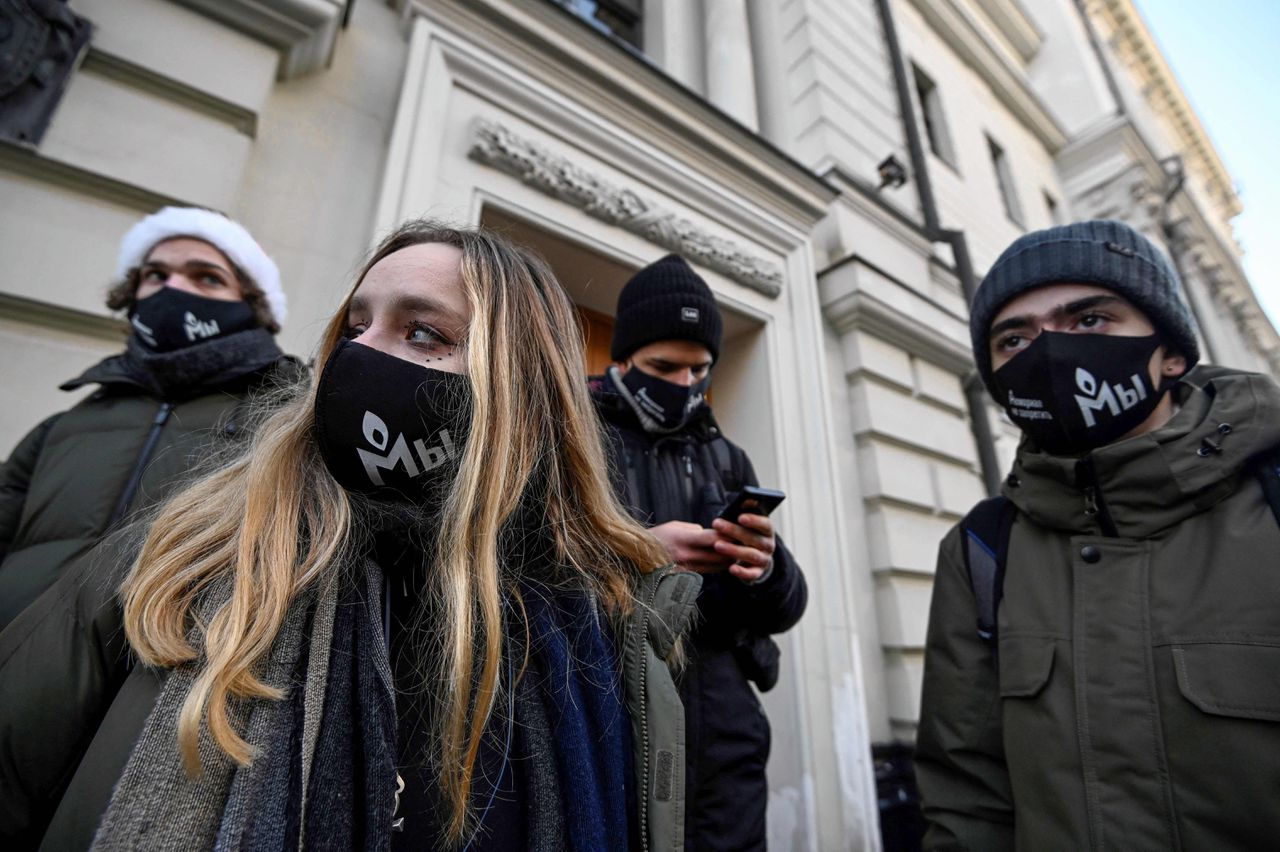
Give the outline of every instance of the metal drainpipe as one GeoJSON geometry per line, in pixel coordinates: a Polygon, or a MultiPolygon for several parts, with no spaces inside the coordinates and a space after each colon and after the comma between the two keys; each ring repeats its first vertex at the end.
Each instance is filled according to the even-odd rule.
{"type": "MultiPolygon", "coordinates": [[[[978,283],[974,274],[966,236],[963,231],[941,227],[928,168],[911,98],[906,67],[898,38],[889,0],[876,0],[893,68],[900,110],[907,139],[911,166],[924,216],[925,233],[931,241],[947,243],[951,247],[957,272],[967,304],[972,304],[978,283]]],[[[975,439],[983,481],[989,494],[998,494],[1003,476],[996,453],[988,411],[986,390],[975,369],[963,381],[971,428],[975,439]]]]}
{"type": "Polygon", "coordinates": [[[1184,299],[1191,312],[1194,323],[1198,331],[1204,354],[1209,362],[1216,364],[1221,363],[1214,346],[1208,335],[1199,310],[1189,290],[1190,284],[1186,274],[1183,245],[1172,218],[1171,211],[1173,200],[1184,187],[1185,176],[1180,170],[1172,184],[1165,192],[1159,209],[1158,220],[1162,235],[1182,288],[1184,299]]]}

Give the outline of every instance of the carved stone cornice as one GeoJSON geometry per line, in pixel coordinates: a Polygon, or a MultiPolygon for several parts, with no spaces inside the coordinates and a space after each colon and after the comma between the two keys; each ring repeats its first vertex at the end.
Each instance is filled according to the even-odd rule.
{"type": "Polygon", "coordinates": [[[1088,0],[1085,4],[1086,14],[1103,24],[1111,36],[1108,42],[1117,57],[1135,75],[1134,86],[1141,92],[1148,107],[1167,121],[1177,138],[1176,150],[1189,160],[1193,169],[1202,173],[1217,211],[1225,222],[1242,212],[1242,204],[1235,190],[1231,176],[1132,0],[1088,0]]]}
{"type": "Polygon", "coordinates": [[[580,209],[596,218],[629,231],[688,259],[695,261],[771,298],[775,298],[781,293],[783,274],[779,266],[749,253],[732,241],[714,235],[690,220],[643,198],[632,190],[616,186],[537,143],[522,137],[497,122],[481,119],[473,125],[468,157],[519,178],[524,183],[580,209]]]}

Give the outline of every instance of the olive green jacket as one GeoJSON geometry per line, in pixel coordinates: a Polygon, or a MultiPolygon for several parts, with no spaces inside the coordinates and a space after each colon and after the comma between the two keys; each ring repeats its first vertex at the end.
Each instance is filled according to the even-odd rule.
{"type": "Polygon", "coordinates": [[[941,545],[928,634],[916,770],[928,827],[925,848],[984,850],[1224,850],[1273,848],[1280,838],[1280,528],[1251,469],[1254,457],[1280,445],[1280,388],[1268,377],[1203,366],[1182,381],[1174,392],[1182,407],[1163,429],[1096,450],[1082,462],[1032,452],[1024,442],[1003,493],[1017,506],[998,621],[998,655],[977,635],[977,615],[957,527],[941,545]]]}
{"type": "Polygon", "coordinates": [[[100,388],[68,411],[47,418],[24,437],[0,466],[0,628],[4,627],[57,579],[70,563],[128,516],[154,507],[175,485],[186,480],[201,457],[234,440],[244,428],[238,408],[262,385],[299,377],[302,368],[282,354],[265,330],[255,329],[226,338],[220,338],[183,352],[152,356],[152,360],[182,366],[184,357],[195,364],[187,369],[203,381],[179,387],[158,387],[144,364],[128,355],[110,357],[61,387],[71,391],[96,382],[100,388]]]}

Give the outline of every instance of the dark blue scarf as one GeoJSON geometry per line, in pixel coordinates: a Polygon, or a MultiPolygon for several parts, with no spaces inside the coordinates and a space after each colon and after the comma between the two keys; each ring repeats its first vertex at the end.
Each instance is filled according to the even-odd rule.
{"type": "MultiPolygon", "coordinates": [[[[530,716],[537,730],[536,716],[544,716],[551,743],[556,785],[563,813],[565,848],[576,850],[626,849],[635,835],[632,787],[630,722],[623,703],[621,676],[609,622],[587,595],[523,583],[520,591],[529,626],[528,663],[517,689],[516,707],[517,728],[530,716]]],[[[538,823],[530,822],[531,847],[539,840],[538,823]]],[[[534,802],[538,789],[529,789],[525,801],[534,802]]],[[[545,783],[543,778],[531,777],[533,788],[545,783]]]]}
{"type": "MultiPolygon", "coordinates": [[[[629,718],[623,703],[621,676],[610,624],[588,596],[577,590],[557,589],[521,581],[520,600],[507,606],[507,655],[502,672],[506,700],[492,713],[480,754],[471,802],[479,824],[466,850],[614,850],[632,847],[636,833],[629,718]],[[517,680],[514,692],[508,690],[512,675],[517,680]]],[[[397,754],[397,715],[388,675],[376,662],[382,653],[379,605],[360,581],[350,583],[340,595],[329,652],[329,674],[312,771],[307,785],[306,846],[308,850],[385,850],[391,845],[397,754]]],[[[301,826],[302,688],[296,688],[281,708],[256,793],[257,807],[245,830],[243,849],[264,850],[295,846],[301,826]]],[[[440,825],[422,825],[407,825],[403,838],[416,848],[430,848],[439,841],[440,825]]],[[[303,646],[295,682],[303,683],[309,649],[303,646]]]]}

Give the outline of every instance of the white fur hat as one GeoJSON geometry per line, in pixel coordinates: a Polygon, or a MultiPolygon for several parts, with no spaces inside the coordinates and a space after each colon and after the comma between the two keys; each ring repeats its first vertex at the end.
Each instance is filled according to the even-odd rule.
{"type": "Polygon", "coordinates": [[[120,246],[116,275],[122,279],[131,269],[141,265],[149,251],[159,243],[169,239],[187,237],[203,240],[216,247],[254,280],[263,293],[277,323],[283,325],[287,314],[286,298],[281,286],[278,267],[243,226],[218,213],[200,208],[184,208],[168,206],[141,220],[128,231],[120,246]]]}

